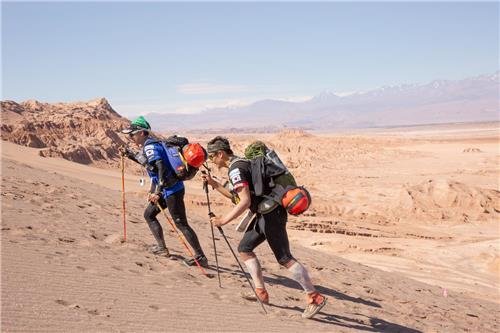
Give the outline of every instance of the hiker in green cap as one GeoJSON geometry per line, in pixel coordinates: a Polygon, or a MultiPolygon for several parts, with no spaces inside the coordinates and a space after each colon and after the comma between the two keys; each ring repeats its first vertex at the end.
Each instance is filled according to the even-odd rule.
{"type": "Polygon", "coordinates": [[[260,263],[253,250],[266,239],[279,264],[288,269],[292,278],[300,284],[306,293],[307,305],[302,315],[303,318],[311,318],[320,311],[327,301],[326,297],[317,292],[305,267],[292,256],[286,229],[287,212],[280,204],[270,212],[259,212],[258,205],[264,199],[255,195],[252,178],[250,162],[234,155],[227,138],[217,136],[208,142],[207,151],[209,160],[219,168],[227,168],[230,185],[230,191],[207,174],[202,177],[210,185],[226,197],[232,197],[231,193],[238,197],[236,206],[224,216],[213,216],[210,221],[216,226],[222,226],[232,221],[249,209],[256,214],[246,229],[238,247],[238,251],[248,270],[254,282],[257,295],[262,303],[269,303],[269,296],[265,286],[260,263]]]}
{"type": "MultiPolygon", "coordinates": [[[[148,174],[151,179],[151,187],[147,197],[149,203],[144,212],[144,217],[147,222],[150,229],[158,244],[151,249],[154,254],[169,254],[165,242],[162,228],[156,216],[160,213],[160,209],[157,204],[164,208],[168,209],[177,227],[182,233],[195,252],[195,257],[200,265],[204,266],[208,266],[208,262],[201,247],[197,236],[193,229],[189,226],[187,219],[184,198],[185,190],[183,182],[178,179],[170,163],[166,152],[164,146],[160,140],[151,135],[151,129],[150,125],[142,115],[132,122],[130,126],[121,132],[128,134],[132,141],[142,148],[140,153],[136,155],[130,152],[130,150],[125,150],[124,154],[131,159],[143,165],[146,169],[148,174]]],[[[194,259],[185,260],[185,264],[191,266],[196,264],[194,259]]]]}

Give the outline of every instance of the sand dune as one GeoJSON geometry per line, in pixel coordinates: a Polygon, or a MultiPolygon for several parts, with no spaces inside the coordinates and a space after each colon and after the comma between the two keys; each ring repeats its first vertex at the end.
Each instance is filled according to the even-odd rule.
{"type": "MultiPolygon", "coordinates": [[[[258,248],[270,288],[271,303],[265,316],[257,304],[243,300],[239,294],[249,288],[223,240],[216,236],[223,289],[218,288],[217,278],[207,279],[195,268],[185,268],[178,259],[187,255],[165,222],[164,228],[173,259],[152,256],[147,250],[153,239],[142,217],[145,189],[139,185],[139,175],[126,174],[128,242],[122,242],[120,174],[118,169],[100,169],[55,158],[40,158],[37,150],[2,141],[2,332],[55,331],[225,331],[302,332],[306,331],[345,332],[363,331],[384,332],[498,332],[499,326],[498,172],[498,139],[494,137],[472,145],[466,137],[462,141],[403,136],[393,132],[389,135],[379,133],[332,136],[293,134],[268,135],[269,141],[290,164],[298,179],[312,189],[314,203],[307,215],[290,219],[289,226],[293,252],[310,270],[315,282],[330,302],[313,321],[299,318],[305,303],[300,289],[276,263],[266,244],[258,248]],[[472,153],[462,151],[472,146],[482,151],[472,153]],[[302,163],[310,163],[313,169],[304,168],[302,163]],[[323,146],[331,149],[325,157],[323,146]]],[[[205,199],[199,179],[188,182],[187,199],[190,222],[198,232],[215,274],[211,236],[205,199]]],[[[230,208],[227,203],[211,191],[214,212],[221,213],[230,208]]],[[[240,236],[231,224],[224,229],[235,248],[240,236]]],[[[255,137],[233,138],[237,152],[255,137]]]]}
{"type": "Polygon", "coordinates": [[[470,220],[481,221],[495,217],[500,210],[499,192],[496,190],[489,190],[469,186],[463,183],[440,179],[436,180],[430,180],[414,186],[409,186],[404,189],[407,191],[400,196],[401,203],[398,209],[406,211],[406,215],[410,215],[414,218],[440,219],[447,220],[462,220],[467,223],[470,220]]]}

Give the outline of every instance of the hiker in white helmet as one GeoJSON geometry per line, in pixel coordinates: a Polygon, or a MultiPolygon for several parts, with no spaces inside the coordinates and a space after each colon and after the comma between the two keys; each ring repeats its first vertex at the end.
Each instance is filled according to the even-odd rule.
{"type": "Polygon", "coordinates": [[[278,263],[289,270],[292,278],[300,284],[306,293],[307,305],[302,315],[303,318],[311,318],[320,311],[327,301],[326,297],[317,292],[305,267],[293,257],[290,251],[289,242],[286,229],[287,213],[283,206],[278,206],[273,210],[264,214],[258,212],[257,206],[262,199],[253,194],[254,189],[249,161],[239,158],[234,155],[227,138],[217,136],[208,142],[207,149],[209,160],[219,168],[227,168],[230,184],[230,191],[207,174],[202,177],[210,185],[226,197],[231,197],[230,192],[238,196],[237,205],[224,216],[216,216],[211,218],[211,222],[216,226],[222,226],[229,223],[249,209],[257,215],[250,223],[238,247],[238,251],[248,270],[254,282],[256,289],[256,294],[263,303],[269,304],[269,296],[265,286],[260,263],[254,251],[256,247],[266,240],[274,254],[278,263]]]}

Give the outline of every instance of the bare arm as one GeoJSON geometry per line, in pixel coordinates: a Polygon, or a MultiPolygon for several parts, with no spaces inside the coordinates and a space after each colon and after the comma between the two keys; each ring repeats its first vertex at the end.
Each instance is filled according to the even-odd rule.
{"type": "Polygon", "coordinates": [[[227,214],[223,217],[216,217],[212,218],[212,223],[217,226],[222,226],[230,222],[239,216],[244,212],[250,207],[251,203],[250,191],[248,186],[245,186],[238,189],[238,195],[240,200],[236,206],[227,214]]]}
{"type": "Polygon", "coordinates": [[[216,190],[224,196],[230,199],[232,199],[232,195],[230,191],[226,188],[219,182],[212,178],[210,174],[204,174],[202,177],[202,179],[208,183],[212,188],[216,190]]]}

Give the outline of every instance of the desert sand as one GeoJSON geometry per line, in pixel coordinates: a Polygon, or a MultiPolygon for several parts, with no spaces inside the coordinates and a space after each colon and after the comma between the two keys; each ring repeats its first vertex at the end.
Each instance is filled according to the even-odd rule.
{"type": "MultiPolygon", "coordinates": [[[[305,304],[301,289],[277,263],[265,243],[258,248],[271,299],[265,315],[258,304],[242,299],[240,293],[250,290],[223,239],[215,232],[223,288],[218,287],[217,278],[206,278],[197,269],[184,267],[178,259],[188,256],[164,219],[160,216],[172,258],[154,256],[147,250],[154,240],[142,216],[148,184],[140,186],[138,170],[129,168],[126,174],[127,242],[122,242],[121,175],[117,162],[111,169],[84,165],[53,157],[41,157],[38,150],[2,141],[1,332],[66,332],[70,331],[149,332],[213,332],[217,331],[240,332],[363,332],[498,332],[500,322],[500,260],[499,123],[484,123],[369,130],[331,134],[287,130],[276,134],[228,135],[238,154],[252,139],[262,139],[277,151],[301,184],[306,185],[313,195],[313,204],[305,215],[289,218],[289,233],[293,254],[308,267],[318,289],[330,299],[327,305],[312,321],[300,318],[305,304]]],[[[201,182],[198,177],[186,183],[186,201],[190,223],[197,232],[211,264],[210,274],[216,273],[206,202],[201,182]]],[[[231,205],[211,190],[212,209],[217,215],[228,211],[231,205]]],[[[231,224],[224,228],[234,250],[241,236],[231,224]]],[[[210,137],[206,135],[192,135],[191,139],[205,143],[210,137]]],[[[216,176],[224,179],[224,173],[214,170],[216,176]]]]}

